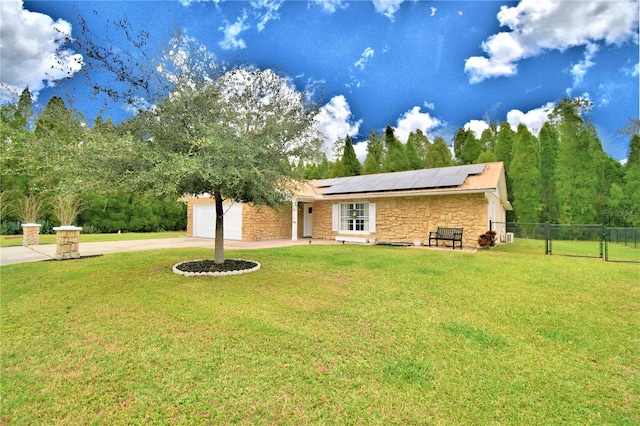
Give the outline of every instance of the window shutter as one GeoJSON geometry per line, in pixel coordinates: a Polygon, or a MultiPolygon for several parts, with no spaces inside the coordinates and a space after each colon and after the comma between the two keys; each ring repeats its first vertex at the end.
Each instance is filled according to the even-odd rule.
{"type": "Polygon", "coordinates": [[[337,232],[339,231],[340,215],[340,205],[338,204],[333,204],[332,207],[332,230],[337,232]]]}
{"type": "Polygon", "coordinates": [[[370,203],[369,206],[369,232],[374,233],[376,232],[376,204],[374,203],[370,203]]]}

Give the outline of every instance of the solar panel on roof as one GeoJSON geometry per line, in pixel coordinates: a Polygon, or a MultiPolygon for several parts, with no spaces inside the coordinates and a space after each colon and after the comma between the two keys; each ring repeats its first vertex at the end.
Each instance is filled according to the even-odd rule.
{"type": "Polygon", "coordinates": [[[322,193],[326,195],[355,193],[378,192],[396,190],[429,189],[458,186],[463,184],[469,175],[481,174],[485,168],[485,164],[458,166],[436,169],[428,169],[412,171],[381,174],[329,179],[317,185],[321,188],[328,188],[322,193]]]}
{"type": "Polygon", "coordinates": [[[465,170],[465,172],[469,175],[474,175],[483,173],[483,172],[485,168],[486,164],[473,164],[475,165],[470,165],[464,166],[465,170]]]}
{"type": "Polygon", "coordinates": [[[388,190],[390,189],[389,184],[389,182],[383,181],[376,181],[378,182],[374,182],[371,188],[372,191],[381,191],[388,190]]]}
{"type": "Polygon", "coordinates": [[[446,176],[458,174],[462,169],[462,166],[456,166],[454,167],[449,167],[445,168],[437,169],[436,176],[446,176]]]}
{"type": "Polygon", "coordinates": [[[420,179],[410,178],[408,179],[399,179],[395,181],[392,185],[392,189],[412,189],[414,186],[419,180],[420,179]]]}
{"type": "Polygon", "coordinates": [[[429,177],[424,177],[420,178],[416,184],[414,185],[413,189],[417,189],[434,188],[438,187],[438,184],[441,179],[441,177],[437,176],[427,176],[429,177]]]}
{"type": "Polygon", "coordinates": [[[335,178],[330,178],[332,179],[327,179],[320,182],[317,185],[318,188],[323,188],[333,186],[336,180],[335,178]]]}
{"type": "Polygon", "coordinates": [[[418,172],[421,172],[416,175],[421,178],[427,177],[431,177],[436,176],[438,169],[425,169],[418,172]]]}
{"type": "Polygon", "coordinates": [[[457,186],[462,185],[465,181],[467,177],[467,174],[456,174],[458,175],[443,176],[439,182],[438,183],[438,187],[444,187],[457,186]]]}

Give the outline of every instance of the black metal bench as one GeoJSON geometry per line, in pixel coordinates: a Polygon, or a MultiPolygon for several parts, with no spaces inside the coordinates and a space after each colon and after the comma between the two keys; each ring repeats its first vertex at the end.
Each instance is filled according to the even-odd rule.
{"type": "Polygon", "coordinates": [[[462,249],[462,242],[463,228],[458,228],[438,227],[436,232],[432,231],[429,234],[429,247],[434,239],[437,247],[440,240],[448,241],[452,241],[453,249],[457,248],[456,247],[456,242],[458,242],[461,249],[462,249]]]}

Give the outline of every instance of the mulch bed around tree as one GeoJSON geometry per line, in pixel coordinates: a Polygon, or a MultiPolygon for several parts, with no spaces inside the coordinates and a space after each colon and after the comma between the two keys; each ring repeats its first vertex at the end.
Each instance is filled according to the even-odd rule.
{"type": "Polygon", "coordinates": [[[243,273],[252,272],[259,269],[261,265],[257,262],[243,259],[225,259],[224,263],[217,265],[213,259],[201,259],[199,260],[186,261],[174,265],[173,269],[175,273],[187,276],[197,276],[208,275],[212,276],[229,275],[235,275],[243,273]]]}

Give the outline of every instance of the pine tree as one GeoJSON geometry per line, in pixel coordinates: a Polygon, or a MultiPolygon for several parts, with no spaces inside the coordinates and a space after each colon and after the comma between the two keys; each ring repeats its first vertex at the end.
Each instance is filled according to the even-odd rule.
{"type": "Polygon", "coordinates": [[[480,154],[476,162],[480,164],[485,163],[496,162],[497,160],[495,154],[490,150],[485,150],[480,154]]]}
{"type": "Polygon", "coordinates": [[[630,149],[627,163],[625,166],[624,198],[625,200],[623,212],[617,215],[624,216],[628,225],[635,226],[640,226],[640,134],[634,134],[630,142],[630,149]]]}
{"type": "Polygon", "coordinates": [[[339,170],[337,177],[357,176],[362,174],[362,166],[357,157],[353,146],[352,141],[348,134],[345,139],[345,142],[342,159],[341,158],[339,170]]]}
{"type": "MultiPolygon", "coordinates": [[[[494,150],[497,160],[503,162],[504,164],[506,176],[506,180],[508,191],[511,191],[512,185],[512,181],[510,172],[510,168],[512,156],[513,145],[517,135],[511,128],[510,124],[505,121],[500,124],[500,130],[499,130],[494,150]]],[[[507,211],[507,221],[513,221],[515,215],[514,211],[507,211]]]]}
{"type": "Polygon", "coordinates": [[[564,99],[555,107],[552,117],[558,129],[559,139],[558,157],[556,169],[556,187],[559,212],[559,222],[569,224],[587,224],[596,223],[598,215],[598,190],[602,186],[599,178],[601,171],[600,164],[601,158],[597,149],[597,145],[591,130],[587,128],[580,114],[588,107],[582,99],[564,99]]]}
{"type": "Polygon", "coordinates": [[[404,146],[395,136],[393,128],[387,124],[385,131],[385,135],[386,157],[384,163],[383,170],[386,172],[393,172],[409,170],[407,154],[404,146]]]}
{"type": "Polygon", "coordinates": [[[493,151],[495,147],[497,141],[498,131],[496,122],[491,122],[488,128],[483,131],[480,138],[481,149],[484,151],[493,151]]]}
{"type": "Polygon", "coordinates": [[[460,128],[456,133],[454,141],[454,151],[457,161],[461,164],[475,164],[482,151],[480,142],[476,137],[474,133],[471,129],[467,129],[467,130],[460,128]]]}
{"type": "Polygon", "coordinates": [[[511,192],[513,201],[512,203],[519,222],[528,223],[537,223],[540,207],[540,175],[538,142],[536,138],[532,135],[524,124],[518,125],[517,137],[513,148],[513,156],[510,171],[512,182],[511,192]]]}
{"type": "Polygon", "coordinates": [[[78,160],[81,156],[81,142],[86,139],[87,133],[80,120],[77,113],[68,109],[60,97],[54,96],[49,99],[43,111],[35,122],[34,138],[31,148],[32,161],[40,166],[33,182],[39,190],[50,193],[63,191],[67,188],[77,186],[73,183],[77,177],[75,167],[79,166],[78,160]]]}
{"type": "Polygon", "coordinates": [[[423,162],[420,158],[416,147],[411,137],[410,137],[407,142],[405,147],[407,156],[408,166],[409,170],[418,170],[424,168],[423,162]]]}
{"type": "Polygon", "coordinates": [[[626,165],[629,166],[640,166],[640,134],[637,133],[632,136],[630,143],[629,152],[626,165]]]}
{"type": "Polygon", "coordinates": [[[451,166],[453,162],[451,152],[445,141],[442,137],[437,137],[432,144],[430,144],[427,148],[426,168],[433,168],[446,167],[451,166]]]}
{"type": "Polygon", "coordinates": [[[542,127],[539,134],[540,156],[540,166],[541,188],[540,196],[541,208],[540,221],[554,223],[558,221],[558,209],[556,196],[555,175],[555,171],[558,152],[558,135],[555,129],[550,122],[546,122],[542,127]]]}
{"type": "Polygon", "coordinates": [[[17,104],[17,108],[15,112],[13,124],[15,128],[20,129],[26,129],[31,119],[33,114],[32,107],[32,99],[31,94],[27,86],[21,94],[17,104]]]}
{"type": "Polygon", "coordinates": [[[416,131],[409,134],[407,142],[407,147],[410,141],[414,146],[421,164],[420,168],[425,167],[428,149],[431,144],[428,138],[421,129],[417,129],[416,131]]]}
{"type": "Polygon", "coordinates": [[[371,130],[369,135],[369,139],[367,143],[367,156],[364,163],[363,174],[374,174],[382,172],[383,168],[383,164],[384,146],[382,141],[375,131],[371,130]]]}
{"type": "Polygon", "coordinates": [[[498,161],[502,161],[505,165],[505,169],[508,175],[511,162],[514,141],[516,137],[516,133],[511,128],[510,124],[507,122],[502,122],[497,137],[494,152],[498,161]]]}

